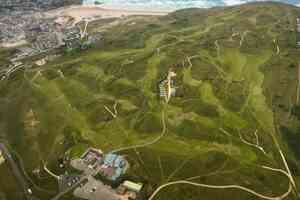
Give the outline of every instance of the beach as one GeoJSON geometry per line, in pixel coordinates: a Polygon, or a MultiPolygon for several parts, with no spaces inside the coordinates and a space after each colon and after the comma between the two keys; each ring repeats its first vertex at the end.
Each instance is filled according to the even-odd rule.
{"type": "Polygon", "coordinates": [[[98,5],[96,6],[92,6],[83,5],[79,6],[74,6],[66,7],[50,11],[46,15],[55,17],[62,16],[66,16],[71,17],[76,21],[80,21],[83,19],[89,20],[91,21],[96,19],[117,18],[136,15],[137,16],[162,16],[166,15],[171,12],[170,11],[166,11],[140,10],[121,8],[107,7],[98,5]]]}

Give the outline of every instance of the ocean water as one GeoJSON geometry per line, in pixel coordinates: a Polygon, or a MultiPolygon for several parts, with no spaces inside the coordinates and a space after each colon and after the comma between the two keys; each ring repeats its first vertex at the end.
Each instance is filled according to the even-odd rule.
{"type": "MultiPolygon", "coordinates": [[[[88,5],[92,5],[96,3],[94,2],[97,2],[109,7],[121,7],[132,8],[151,9],[174,10],[193,7],[208,8],[218,6],[229,6],[241,4],[249,2],[261,1],[265,1],[263,0],[84,0],[83,4],[88,5]]],[[[292,4],[298,6],[300,6],[300,0],[275,0],[275,1],[287,3],[292,4]]]]}

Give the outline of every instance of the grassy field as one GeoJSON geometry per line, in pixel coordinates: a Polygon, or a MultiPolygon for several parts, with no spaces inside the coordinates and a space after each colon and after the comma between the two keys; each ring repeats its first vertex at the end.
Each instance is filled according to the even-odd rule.
{"type": "MultiPolygon", "coordinates": [[[[265,195],[273,196],[280,195],[287,191],[288,179],[279,173],[263,169],[261,165],[285,169],[274,142],[275,137],[283,150],[296,180],[299,180],[299,154],[297,157],[298,125],[299,121],[290,111],[290,107],[297,106],[296,98],[297,73],[299,53],[294,46],[296,33],[292,31],[299,9],[279,4],[261,3],[229,8],[219,8],[208,10],[194,9],[179,11],[162,18],[132,17],[128,20],[121,21],[118,26],[112,27],[104,34],[105,40],[103,45],[70,55],[65,55],[41,68],[34,68],[16,73],[10,79],[0,83],[0,136],[8,140],[12,147],[22,156],[28,172],[39,185],[50,190],[55,190],[55,186],[50,177],[39,181],[31,172],[40,165],[42,160],[47,161],[52,169],[58,173],[57,159],[70,150],[72,156],[77,157],[89,146],[99,148],[106,152],[125,147],[148,143],[161,135],[164,131],[163,120],[165,120],[166,130],[162,138],[154,144],[144,147],[120,152],[128,157],[131,167],[124,178],[144,183],[143,200],[147,198],[159,185],[172,181],[190,179],[199,183],[218,185],[239,185],[247,187],[265,195]],[[171,67],[176,73],[177,95],[167,104],[158,98],[158,84],[166,75],[171,67]],[[255,145],[256,141],[256,130],[260,145],[265,149],[266,155],[254,147],[245,143],[241,138],[255,145]],[[113,117],[104,107],[114,110],[116,105],[117,117],[113,117]],[[278,41],[281,51],[277,56],[274,40],[278,41]],[[34,117],[28,117],[30,112],[34,112],[34,117]],[[281,134],[278,130],[285,130],[286,134],[281,134]],[[31,121],[37,122],[33,127],[31,121]]],[[[159,200],[236,199],[251,200],[260,198],[238,190],[207,189],[184,185],[179,185],[163,189],[155,199],[159,200]]],[[[8,193],[14,189],[8,187],[0,188],[0,192],[8,193]]],[[[0,186],[3,182],[5,170],[0,169],[0,186]]],[[[47,200],[51,195],[39,192],[47,200]]],[[[292,194],[285,199],[297,199],[292,194]]],[[[0,61],[5,63],[5,59],[1,56],[0,61]]],[[[7,197],[12,200],[18,197],[7,197]]]]}

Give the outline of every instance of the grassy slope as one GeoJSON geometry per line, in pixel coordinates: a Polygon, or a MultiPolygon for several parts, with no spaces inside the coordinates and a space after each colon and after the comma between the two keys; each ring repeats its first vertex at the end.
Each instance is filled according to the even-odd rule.
{"type": "MultiPolygon", "coordinates": [[[[72,56],[65,56],[43,68],[42,75],[32,79],[36,74],[36,70],[18,74],[6,83],[1,83],[1,124],[9,140],[24,157],[29,171],[36,167],[39,161],[30,156],[34,151],[42,159],[56,164],[56,158],[63,152],[71,148],[73,155],[79,155],[85,146],[99,147],[105,151],[146,142],[160,135],[162,130],[162,122],[161,111],[165,110],[167,130],[166,135],[156,144],[145,148],[124,152],[128,156],[131,166],[128,177],[145,183],[145,195],[149,195],[152,189],[168,181],[183,179],[195,176],[201,176],[195,182],[220,185],[225,184],[238,184],[252,188],[267,195],[281,194],[287,190],[287,178],[256,167],[262,164],[283,168],[273,141],[271,135],[275,133],[275,125],[282,118],[274,117],[268,92],[279,88],[283,90],[273,74],[288,67],[290,62],[298,61],[293,45],[294,33],[289,31],[294,25],[296,14],[300,12],[295,8],[278,4],[252,4],[250,5],[223,9],[201,10],[194,9],[177,12],[161,19],[148,19],[138,18],[125,21],[108,31],[106,35],[104,49],[95,48],[72,56]],[[178,96],[167,105],[157,99],[157,82],[163,78],[171,66],[177,73],[178,96]],[[257,128],[260,142],[268,153],[267,158],[259,151],[241,142],[238,133],[242,133],[246,140],[256,142],[253,133],[257,128]],[[36,127],[30,127],[25,123],[27,114],[32,108],[39,123],[36,127]],[[117,100],[118,118],[114,118],[104,109],[104,105],[112,109],[117,100]],[[276,55],[273,39],[277,39],[280,43],[282,54],[276,55]],[[187,60],[188,56],[193,56],[191,67],[187,60]],[[65,78],[60,77],[58,69],[64,73],[65,78]],[[220,129],[226,130],[231,136],[226,135],[220,129]],[[160,48],[159,56],[156,48],[160,48]],[[288,60],[284,63],[280,58],[288,60]],[[240,40],[244,37],[241,47],[240,40]],[[133,27],[132,21],[137,22],[133,27]]],[[[236,190],[215,190],[203,189],[187,186],[175,186],[162,191],[157,198],[162,200],[203,199],[255,199],[255,197],[236,190]]],[[[284,146],[297,177],[298,162],[278,134],[280,144],[284,146]]],[[[296,84],[291,81],[290,87],[296,84]]]]}

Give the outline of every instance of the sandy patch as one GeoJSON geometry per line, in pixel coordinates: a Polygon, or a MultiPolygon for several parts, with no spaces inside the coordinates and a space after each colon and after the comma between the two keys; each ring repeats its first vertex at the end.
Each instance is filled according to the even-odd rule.
{"type": "Polygon", "coordinates": [[[55,16],[67,16],[71,17],[75,19],[75,21],[80,21],[84,19],[92,21],[93,19],[106,18],[117,18],[134,15],[143,16],[163,16],[168,14],[170,12],[166,11],[156,11],[134,10],[129,9],[113,8],[106,8],[99,6],[74,6],[70,7],[62,8],[50,11],[47,14],[54,17],[55,16]]]}

